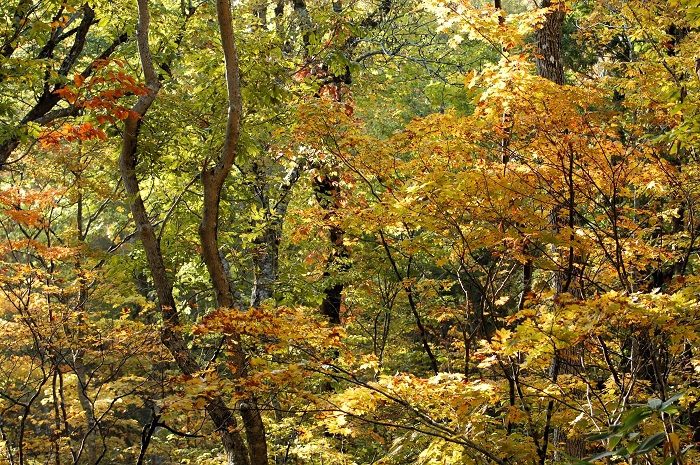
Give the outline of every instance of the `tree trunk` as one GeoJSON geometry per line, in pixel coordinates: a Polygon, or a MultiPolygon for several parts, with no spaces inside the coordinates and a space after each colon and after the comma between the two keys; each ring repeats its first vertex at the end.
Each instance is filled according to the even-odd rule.
{"type": "MultiPolygon", "coordinates": [[[[314,189],[317,202],[325,211],[324,220],[331,221],[339,201],[340,190],[338,177],[323,173],[314,177],[314,189]]],[[[334,267],[339,271],[343,272],[348,270],[348,265],[342,261],[349,259],[349,252],[343,243],[345,231],[332,223],[329,227],[329,239],[333,249],[328,258],[323,276],[325,278],[331,277],[331,272],[334,267]]],[[[324,290],[324,297],[320,309],[320,313],[326,316],[333,325],[340,325],[340,313],[344,283],[335,283],[327,286],[324,290]]]]}
{"type": "MultiPolygon", "coordinates": [[[[228,99],[228,115],[224,144],[221,155],[214,166],[210,168],[205,166],[201,173],[201,179],[204,191],[203,212],[199,230],[203,258],[213,284],[218,306],[232,308],[234,301],[224,263],[219,252],[218,233],[220,198],[223,185],[235,161],[238,149],[242,109],[242,101],[238,57],[233,29],[230,0],[217,0],[217,15],[224,57],[228,99]]],[[[254,396],[240,402],[240,407],[248,444],[248,450],[242,445],[239,432],[229,433],[234,441],[229,444],[232,449],[227,449],[230,459],[242,460],[241,456],[245,455],[246,463],[253,465],[267,465],[267,445],[264,425],[254,396]]],[[[242,376],[245,371],[245,354],[238,339],[239,335],[232,335],[234,351],[232,360],[236,376],[242,376]]],[[[224,408],[223,400],[219,400],[224,408]]]]}
{"type": "Polygon", "coordinates": [[[551,8],[551,10],[546,16],[542,27],[535,33],[535,37],[537,49],[536,58],[536,63],[538,75],[560,85],[564,84],[563,60],[562,55],[562,36],[563,22],[565,17],[564,2],[560,0],[542,0],[541,8],[551,8]]]}
{"type": "MultiPolygon", "coordinates": [[[[536,64],[538,75],[560,85],[565,85],[562,52],[562,40],[563,22],[565,18],[565,6],[562,0],[543,0],[540,7],[552,9],[546,14],[542,27],[536,32],[535,37],[537,50],[536,55],[536,64]]],[[[574,346],[556,352],[551,363],[550,374],[552,381],[556,383],[558,376],[564,374],[576,374],[580,367],[579,359],[583,346],[574,346]]],[[[569,266],[565,267],[560,257],[562,250],[558,247],[553,245],[549,250],[557,261],[552,281],[552,286],[556,294],[567,291],[571,281],[573,270],[572,262],[574,251],[569,247],[569,266]]],[[[563,213],[568,208],[568,219],[569,227],[573,227],[574,207],[573,192],[570,188],[568,205],[557,204],[551,209],[549,217],[550,226],[554,232],[558,232],[566,220],[563,213]]],[[[566,453],[575,457],[581,458],[585,453],[585,442],[582,438],[568,437],[562,429],[557,428],[552,432],[553,443],[563,442],[566,453]]],[[[573,170],[573,153],[569,153],[569,170],[573,170]]],[[[545,443],[542,459],[545,459],[548,444],[545,443]]],[[[552,400],[548,407],[549,416],[554,406],[552,400]]],[[[569,172],[567,176],[567,181],[572,179],[573,173],[569,172]]],[[[547,429],[544,433],[545,438],[550,437],[547,429]]]]}
{"type": "MultiPolygon", "coordinates": [[[[137,40],[142,66],[146,79],[148,94],[141,96],[132,108],[132,113],[125,121],[122,149],[118,160],[126,193],[130,199],[131,209],[140,239],[145,249],[148,265],[151,272],[158,299],[158,308],[163,318],[163,325],[161,329],[161,340],[175,358],[175,362],[184,374],[197,376],[200,367],[180,331],[181,326],[173,294],[172,284],[168,278],[161,249],[141,196],[139,183],[136,174],[136,159],[138,135],[142,118],[153,102],[161,86],[152,63],[148,41],[149,14],[147,0],[138,0],[139,18],[137,29],[137,40]]],[[[220,395],[216,395],[209,402],[206,407],[208,413],[221,436],[229,465],[251,465],[247,449],[239,432],[233,412],[228,408],[220,395]]],[[[231,28],[230,7],[227,2],[225,6],[228,12],[228,27],[231,28]]],[[[218,202],[215,209],[214,214],[218,214],[218,202]]],[[[204,219],[211,219],[211,212],[210,216],[204,215],[204,219]]],[[[205,197],[205,212],[207,206],[205,197]]],[[[230,36],[232,41],[232,30],[230,36]]]]}

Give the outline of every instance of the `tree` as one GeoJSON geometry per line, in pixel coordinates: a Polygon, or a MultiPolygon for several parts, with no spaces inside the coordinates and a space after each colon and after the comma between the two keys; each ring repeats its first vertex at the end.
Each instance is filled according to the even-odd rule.
{"type": "MultiPolygon", "coordinates": [[[[43,125],[59,119],[80,114],[82,110],[80,105],[72,105],[56,108],[61,100],[61,92],[72,78],[81,82],[92,77],[102,62],[108,59],[129,37],[124,33],[112,33],[104,37],[106,31],[102,28],[98,31],[95,11],[90,5],[79,2],[51,2],[45,3],[19,0],[16,5],[12,2],[4,4],[3,16],[8,22],[2,40],[2,55],[9,68],[0,75],[6,94],[3,104],[4,129],[0,135],[0,164],[5,165],[14,151],[27,136],[33,136],[37,125],[43,125]],[[97,49],[91,49],[92,56],[82,70],[76,71],[84,59],[85,46],[89,42],[98,43],[96,39],[88,40],[93,34],[108,42],[97,49]],[[45,66],[34,66],[38,62],[44,62],[45,66]],[[26,89],[32,89],[34,93],[27,93],[26,89]]],[[[120,29],[122,25],[116,24],[116,32],[120,29]]]]}
{"type": "Polygon", "coordinates": [[[696,411],[697,325],[696,43],[697,8],[649,2],[619,6],[588,2],[547,2],[538,5],[422,2],[139,2],[20,3],[2,7],[2,57],[3,178],[0,182],[0,333],[0,445],[7,463],[183,462],[248,464],[331,463],[538,463],[597,462],[691,463],[700,422],[696,411]]]}

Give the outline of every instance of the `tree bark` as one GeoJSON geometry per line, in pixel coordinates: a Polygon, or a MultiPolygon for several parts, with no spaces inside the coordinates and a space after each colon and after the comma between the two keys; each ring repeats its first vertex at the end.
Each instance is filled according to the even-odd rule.
{"type": "MultiPolygon", "coordinates": [[[[141,242],[143,243],[158,299],[158,307],[163,318],[163,325],[161,329],[161,340],[175,358],[175,362],[184,374],[195,376],[199,373],[200,367],[180,331],[181,326],[173,294],[172,284],[168,278],[161,249],[141,196],[139,183],[136,174],[138,135],[142,118],[153,102],[160,88],[160,83],[152,62],[148,41],[149,15],[147,0],[138,0],[139,18],[137,29],[137,44],[149,94],[141,96],[132,108],[132,113],[125,121],[122,148],[119,159],[119,164],[126,193],[130,198],[131,210],[141,242]]],[[[247,465],[251,464],[247,449],[239,432],[235,418],[221,396],[216,395],[209,402],[205,408],[220,434],[229,465],[247,465]]]]}
{"type": "Polygon", "coordinates": [[[541,4],[541,8],[551,8],[551,10],[546,16],[543,25],[535,34],[536,45],[537,49],[536,58],[536,63],[538,75],[560,85],[564,84],[563,60],[562,55],[562,35],[563,23],[565,16],[565,6],[563,1],[559,0],[542,0],[541,4]]]}
{"type": "MultiPolygon", "coordinates": [[[[329,221],[333,218],[339,200],[340,192],[339,180],[334,176],[320,172],[313,180],[315,195],[317,202],[325,211],[324,220],[329,221]]],[[[345,231],[334,224],[330,224],[328,236],[333,249],[327,260],[323,278],[330,278],[333,267],[342,272],[348,271],[349,267],[347,263],[342,263],[349,258],[349,252],[343,243],[345,231]]],[[[337,325],[341,323],[340,314],[344,284],[338,281],[337,283],[328,285],[324,290],[324,297],[320,309],[320,313],[328,317],[330,323],[337,325]]]]}
{"type": "MultiPolygon", "coordinates": [[[[212,168],[205,166],[201,173],[201,179],[204,191],[203,212],[199,230],[203,258],[213,284],[218,306],[232,308],[234,304],[234,298],[223,261],[219,252],[218,237],[219,211],[222,187],[236,159],[240,136],[242,109],[242,102],[238,56],[232,24],[232,17],[230,0],[217,0],[217,17],[223,49],[228,97],[228,116],[224,144],[221,155],[212,168]]],[[[248,443],[248,462],[252,465],[267,465],[267,445],[265,431],[259,408],[254,398],[250,397],[239,404],[248,443]]],[[[234,351],[232,355],[232,361],[237,376],[242,376],[245,370],[245,354],[239,341],[239,335],[232,335],[234,351]]],[[[232,443],[232,452],[241,453],[245,452],[245,448],[240,448],[238,443],[232,443]]],[[[241,437],[236,431],[235,435],[239,441],[241,437]]]]}
{"type": "Polygon", "coordinates": [[[266,173],[258,173],[254,166],[254,171],[258,181],[254,187],[254,194],[260,199],[262,208],[266,212],[263,221],[263,232],[254,242],[256,246],[253,257],[254,276],[253,289],[251,295],[251,307],[257,307],[263,302],[274,297],[274,286],[277,281],[279,272],[279,249],[284,219],[291,199],[289,195],[291,189],[298,180],[307,161],[303,161],[293,166],[287,174],[279,187],[279,197],[274,205],[264,187],[267,183],[266,173]]]}
{"type": "MultiPolygon", "coordinates": [[[[58,110],[52,111],[62,98],[55,92],[65,86],[59,85],[51,87],[45,82],[45,86],[36,103],[20,121],[19,126],[20,132],[30,122],[45,124],[59,117],[66,116],[71,116],[79,113],[80,109],[74,106],[58,110]]],[[[58,74],[66,77],[79,58],[84,48],[90,27],[95,23],[95,13],[86,3],[83,9],[83,18],[78,28],[74,42],[66,56],[61,63],[58,74]]],[[[85,79],[94,72],[97,61],[108,58],[115,51],[118,46],[128,40],[127,34],[121,34],[94,60],[80,73],[85,79]]],[[[4,140],[0,140],[0,169],[3,168],[14,151],[20,144],[20,136],[12,135],[4,140]]],[[[37,59],[50,58],[53,54],[53,50],[57,43],[49,41],[51,45],[47,44],[38,54],[37,59]]]]}

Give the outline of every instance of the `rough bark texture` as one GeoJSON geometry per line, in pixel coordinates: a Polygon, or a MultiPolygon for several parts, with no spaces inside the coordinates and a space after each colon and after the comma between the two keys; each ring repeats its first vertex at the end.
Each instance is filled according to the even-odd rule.
{"type": "Polygon", "coordinates": [[[536,66],[539,75],[560,85],[564,85],[564,78],[562,54],[562,32],[563,22],[565,17],[564,2],[559,0],[543,0],[541,4],[541,8],[551,8],[551,11],[547,14],[542,27],[536,32],[535,37],[537,48],[536,66]]]}

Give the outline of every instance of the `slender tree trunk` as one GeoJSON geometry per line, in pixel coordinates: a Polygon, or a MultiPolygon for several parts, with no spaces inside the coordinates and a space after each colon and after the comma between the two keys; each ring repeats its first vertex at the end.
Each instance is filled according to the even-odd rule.
{"type": "MultiPolygon", "coordinates": [[[[213,167],[205,167],[201,173],[201,179],[204,190],[203,213],[199,231],[202,248],[202,256],[212,281],[218,305],[230,308],[234,307],[234,297],[231,291],[224,263],[219,252],[218,234],[220,198],[223,185],[229,174],[237,155],[239,141],[242,110],[242,102],[238,56],[233,30],[230,0],[217,0],[217,16],[223,49],[228,97],[228,116],[224,144],[221,155],[213,167]]],[[[239,404],[248,443],[249,461],[250,465],[267,465],[267,445],[264,427],[259,408],[254,397],[250,397],[239,404]]],[[[232,335],[234,351],[232,361],[237,376],[243,376],[245,369],[245,355],[236,335],[232,335]]],[[[244,454],[245,450],[237,443],[230,443],[234,448],[232,452],[244,454]]],[[[240,435],[236,432],[236,441],[240,440],[240,435]]],[[[219,399],[223,406],[223,400],[219,399]]]]}
{"type": "MultiPolygon", "coordinates": [[[[538,75],[560,85],[565,85],[562,52],[562,33],[565,16],[564,2],[560,0],[542,0],[541,7],[550,9],[546,16],[542,27],[536,32],[535,37],[537,49],[536,56],[536,63],[538,75]]],[[[576,374],[580,367],[579,358],[583,349],[580,345],[555,352],[550,369],[550,376],[553,382],[557,382],[559,376],[565,374],[576,374]]],[[[551,246],[550,251],[557,262],[552,281],[552,286],[556,294],[566,292],[571,282],[573,270],[573,249],[569,247],[568,268],[562,261],[560,257],[562,250],[556,246],[551,246]]],[[[568,191],[569,199],[568,205],[556,204],[550,212],[550,226],[554,232],[558,232],[565,222],[564,211],[568,208],[569,227],[573,227],[574,209],[573,189],[568,191]]],[[[572,456],[581,458],[585,452],[585,441],[581,438],[569,438],[560,428],[555,428],[551,435],[554,443],[563,442],[566,453],[572,456]]],[[[548,421],[543,435],[545,439],[540,461],[544,463],[550,435],[550,426],[548,421]]],[[[550,401],[547,410],[547,417],[551,418],[554,407],[554,402],[550,401]]],[[[573,170],[573,153],[569,153],[569,170],[573,170]]],[[[567,176],[567,181],[572,180],[573,173],[569,172],[567,176]]]]}
{"type": "Polygon", "coordinates": [[[86,461],[88,465],[95,465],[97,458],[96,430],[97,426],[93,404],[87,395],[87,375],[82,360],[77,360],[74,369],[78,379],[78,398],[85,417],[85,435],[81,446],[81,450],[85,455],[86,461]]]}
{"type": "MultiPolygon", "coordinates": [[[[130,198],[131,209],[140,239],[143,244],[158,298],[158,307],[162,316],[161,340],[175,358],[175,362],[184,374],[196,376],[200,370],[200,366],[189,348],[180,330],[181,326],[173,294],[172,284],[167,275],[160,244],[155,234],[153,225],[148,217],[142,197],[136,172],[138,135],[142,118],[153,102],[160,88],[160,84],[152,62],[148,40],[149,14],[147,0],[138,0],[139,20],[137,28],[137,38],[139,53],[149,93],[141,96],[132,108],[132,114],[126,119],[119,164],[126,193],[130,198]]],[[[228,408],[220,395],[216,395],[209,402],[205,408],[221,436],[229,465],[251,465],[247,449],[239,432],[233,412],[228,408]]],[[[205,213],[203,221],[211,219],[211,203],[207,204],[205,189],[205,213]]],[[[230,6],[226,1],[224,8],[228,11],[227,24],[231,29],[230,6]]],[[[218,202],[213,213],[218,216],[218,202]]],[[[216,283],[217,276],[212,273],[212,280],[216,283]]],[[[207,249],[203,243],[203,248],[210,253],[211,245],[207,249]]],[[[220,192],[220,184],[216,192],[220,192]]],[[[216,231],[214,227],[214,239],[216,231]]]]}
{"type": "MultiPolygon", "coordinates": [[[[97,424],[95,416],[94,404],[88,396],[88,369],[84,360],[85,349],[75,349],[72,357],[73,361],[72,368],[77,378],[77,393],[79,402],[85,416],[85,434],[80,446],[78,457],[85,456],[88,465],[95,465],[97,458],[96,434],[97,424]]],[[[79,276],[78,302],[75,309],[78,314],[78,329],[83,325],[83,316],[86,310],[85,305],[88,298],[88,285],[83,275],[82,265],[79,258],[75,264],[76,272],[79,276]]],[[[82,223],[82,195],[79,195],[77,213],[78,237],[81,242],[85,240],[82,223]]],[[[80,329],[75,331],[66,323],[64,329],[65,335],[77,341],[81,340],[84,335],[80,329]]]]}

